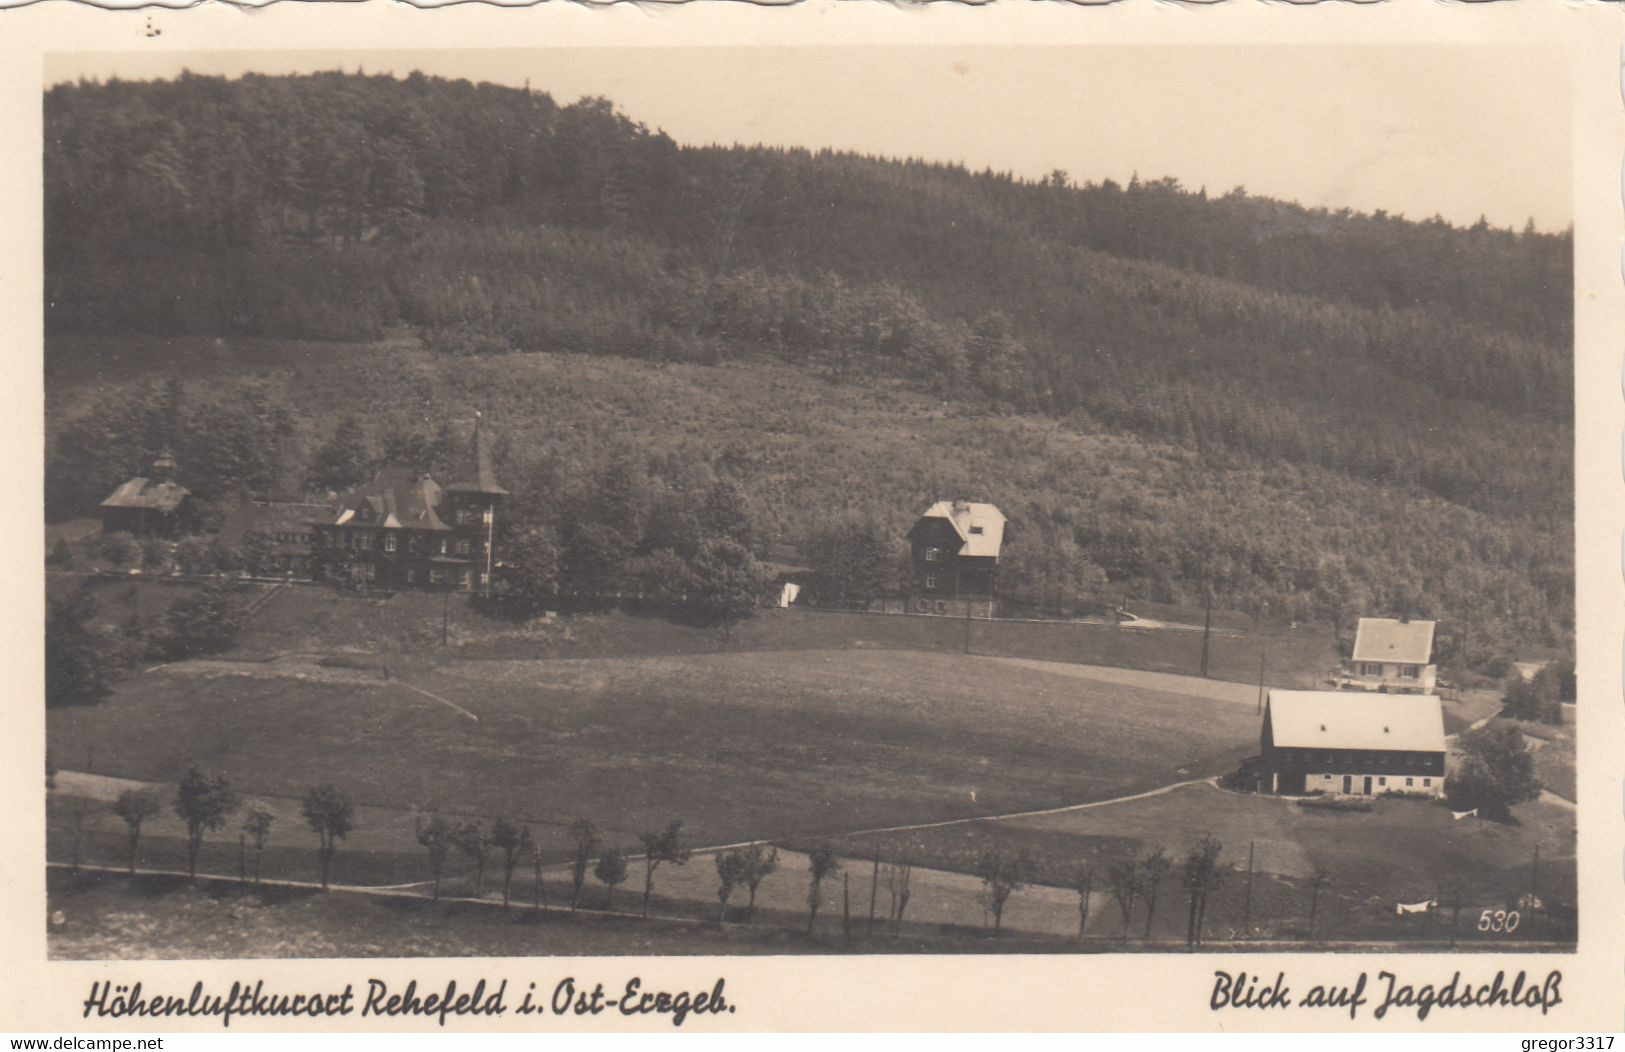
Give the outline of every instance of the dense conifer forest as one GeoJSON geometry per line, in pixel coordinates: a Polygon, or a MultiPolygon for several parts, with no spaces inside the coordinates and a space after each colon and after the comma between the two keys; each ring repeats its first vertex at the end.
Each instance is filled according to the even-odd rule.
{"type": "MultiPolygon", "coordinates": [[[[684,147],[594,98],[564,106],[540,92],[435,79],[338,73],[56,85],[45,97],[47,372],[106,337],[155,336],[361,342],[410,333],[436,361],[474,365],[532,352],[697,368],[770,367],[812,375],[829,398],[879,383],[989,423],[965,430],[973,461],[998,474],[997,443],[1054,426],[1067,434],[1131,436],[1139,449],[1171,450],[1183,467],[1156,495],[1116,483],[1059,479],[1045,492],[1010,492],[999,477],[962,496],[1010,503],[1031,577],[1188,600],[1206,575],[1244,602],[1313,617],[1369,612],[1431,614],[1473,624],[1486,654],[1572,641],[1572,235],[1321,209],[1167,179],[1081,185],[1059,170],[1039,180],[939,163],[791,149],[684,147]],[[1293,506],[1242,506],[1226,494],[1259,477],[1293,480],[1293,506]],[[1307,508],[1340,527],[1295,529],[1287,520],[1307,508]]],[[[106,480],[146,458],[184,416],[202,491],[271,487],[290,474],[311,481],[310,464],[343,425],[380,452],[435,434],[432,411],[379,410],[376,391],[353,391],[354,419],[313,418],[263,376],[207,385],[109,386],[101,402],[53,419],[48,515],[86,514],[106,480]]],[[[726,480],[763,520],[753,542],[815,548],[829,541],[803,516],[794,526],[747,449],[701,449],[697,493],[726,480]]],[[[611,454],[612,427],[572,474],[543,430],[510,427],[505,470],[569,489],[597,471],[659,475],[653,452],[611,454]]],[[[922,464],[919,493],[850,477],[842,516],[891,528],[944,472],[922,464]]],[[[500,369],[458,369],[454,400],[522,411],[500,369]]],[[[641,559],[662,550],[646,538],[625,539],[641,559]]],[[[552,521],[565,538],[581,523],[552,521]]]]}

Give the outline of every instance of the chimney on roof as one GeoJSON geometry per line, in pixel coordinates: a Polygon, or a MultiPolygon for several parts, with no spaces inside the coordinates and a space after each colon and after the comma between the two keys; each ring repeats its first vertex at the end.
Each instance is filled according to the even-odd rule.
{"type": "Polygon", "coordinates": [[[967,502],[961,499],[956,499],[952,505],[954,513],[963,513],[967,511],[969,506],[967,502]]]}
{"type": "Polygon", "coordinates": [[[160,483],[171,483],[175,481],[179,466],[167,448],[157,457],[152,466],[153,478],[160,483]]]}

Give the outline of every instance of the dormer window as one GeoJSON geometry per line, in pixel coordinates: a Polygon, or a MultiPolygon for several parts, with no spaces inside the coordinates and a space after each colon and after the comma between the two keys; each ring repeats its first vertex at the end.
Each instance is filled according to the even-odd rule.
{"type": "Polygon", "coordinates": [[[969,529],[969,533],[975,535],[979,535],[983,533],[983,527],[979,526],[971,526],[969,529]]]}

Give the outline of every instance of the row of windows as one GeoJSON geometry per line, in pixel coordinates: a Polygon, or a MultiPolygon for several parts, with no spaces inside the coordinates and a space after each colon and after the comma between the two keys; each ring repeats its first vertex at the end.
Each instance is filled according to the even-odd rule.
{"type": "Polygon", "coordinates": [[[1321,755],[1322,762],[1329,763],[1337,762],[1340,755],[1343,764],[1355,763],[1358,755],[1358,762],[1376,762],[1380,758],[1383,762],[1396,763],[1418,768],[1427,766],[1428,757],[1423,754],[1402,752],[1390,753],[1364,753],[1346,752],[1340,753],[1326,752],[1321,755]]]}
{"type": "MultiPolygon", "coordinates": [[[[1383,676],[1385,667],[1379,663],[1361,663],[1359,673],[1363,676],[1383,676]]],[[[1414,665],[1399,665],[1399,674],[1402,678],[1415,679],[1420,678],[1420,666],[1414,665]]]]}
{"type": "MultiPolygon", "coordinates": [[[[420,538],[414,536],[409,538],[407,550],[417,552],[427,549],[430,554],[468,556],[474,552],[474,542],[467,539],[452,540],[442,537],[431,541],[426,545],[420,543],[420,538]]],[[[348,531],[339,535],[335,546],[370,551],[374,546],[374,539],[371,533],[348,531]]],[[[382,539],[381,550],[392,554],[398,550],[398,539],[395,533],[386,533],[382,539]]],[[[479,549],[482,553],[485,549],[485,542],[479,542],[479,549]]],[[[329,543],[324,534],[323,543],[329,543]]]]}
{"type": "MultiPolygon", "coordinates": [[[[455,582],[462,588],[467,589],[473,586],[474,576],[473,571],[465,569],[458,571],[440,568],[435,568],[428,571],[427,580],[430,584],[443,585],[455,582]]],[[[360,563],[351,568],[352,579],[373,583],[376,579],[376,567],[370,563],[360,563]]],[[[405,579],[407,584],[423,583],[419,570],[408,569],[405,579]]],[[[484,588],[489,582],[489,574],[479,573],[478,578],[480,586],[484,588]]]]}
{"type": "MultiPolygon", "coordinates": [[[[456,576],[452,577],[453,571],[440,568],[428,570],[427,579],[429,584],[445,585],[454,581],[462,588],[466,589],[472,586],[474,579],[472,571],[464,569],[456,572],[456,576]]],[[[419,570],[409,569],[406,573],[406,583],[411,584],[421,583],[419,570]]],[[[489,583],[489,575],[481,572],[477,577],[482,588],[489,583]]]]}
{"type": "Polygon", "coordinates": [[[1306,752],[1282,751],[1279,762],[1291,766],[1302,767],[1314,763],[1351,765],[1378,764],[1385,766],[1400,766],[1419,770],[1428,769],[1437,763],[1434,756],[1426,753],[1397,751],[1389,752],[1306,752]]]}
{"type": "Polygon", "coordinates": [[[311,535],[307,533],[277,532],[272,535],[276,541],[286,543],[309,544],[311,540],[311,535]]]}
{"type": "MultiPolygon", "coordinates": [[[[1346,775],[1322,774],[1321,779],[1328,781],[1336,781],[1339,777],[1347,779],[1351,776],[1346,775]]],[[[1377,787],[1388,787],[1390,780],[1386,777],[1377,777],[1376,781],[1377,787]]],[[[1416,777],[1406,777],[1403,784],[1407,788],[1415,788],[1416,777]]],[[[1422,777],[1421,782],[1423,788],[1432,788],[1432,777],[1422,777]]]]}

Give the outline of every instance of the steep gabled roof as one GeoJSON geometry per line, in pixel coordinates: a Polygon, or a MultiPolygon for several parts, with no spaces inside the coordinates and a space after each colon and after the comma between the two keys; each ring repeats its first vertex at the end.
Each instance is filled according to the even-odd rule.
{"type": "Polygon", "coordinates": [[[1436,621],[1405,621],[1383,618],[1360,618],[1352,658],[1355,662],[1394,663],[1425,665],[1431,663],[1433,641],[1436,621]]]}
{"type": "Polygon", "coordinates": [[[189,490],[172,481],[155,482],[147,477],[135,477],[120,485],[100,506],[107,508],[125,508],[154,510],[164,512],[174,511],[190,494],[189,490]]]}
{"type": "Polygon", "coordinates": [[[1273,690],[1269,694],[1265,715],[1275,747],[1294,748],[1444,752],[1446,747],[1441,702],[1435,695],[1395,695],[1358,692],[1273,690]]]}
{"type": "Polygon", "coordinates": [[[447,489],[457,492],[470,492],[498,496],[508,495],[508,491],[496,481],[481,427],[481,417],[477,414],[472,438],[470,456],[464,460],[447,489]]]}
{"type": "Polygon", "coordinates": [[[448,531],[452,529],[438,515],[436,510],[444,496],[444,491],[429,475],[417,476],[409,469],[396,466],[388,466],[381,470],[373,482],[367,486],[349,493],[338,499],[337,514],[329,520],[335,525],[345,525],[358,520],[384,528],[405,528],[425,530],[448,531]]]}
{"type": "Polygon", "coordinates": [[[958,555],[997,558],[1000,553],[1006,518],[993,504],[958,501],[938,501],[923,514],[922,519],[930,518],[943,519],[951,524],[962,541],[958,555]]]}

